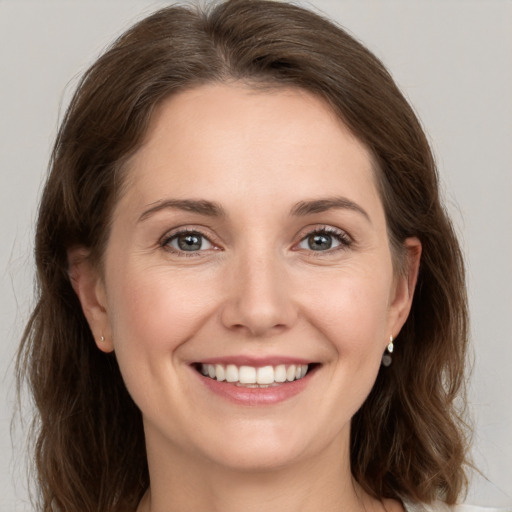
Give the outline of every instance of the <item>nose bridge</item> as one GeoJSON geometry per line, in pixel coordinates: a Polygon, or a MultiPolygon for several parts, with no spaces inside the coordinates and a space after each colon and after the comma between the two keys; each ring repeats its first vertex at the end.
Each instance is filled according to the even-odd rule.
{"type": "Polygon", "coordinates": [[[234,269],[230,283],[230,289],[223,313],[224,324],[231,329],[245,330],[253,336],[262,336],[271,332],[284,329],[292,324],[296,316],[288,282],[285,261],[270,244],[248,244],[235,257],[234,269]]]}

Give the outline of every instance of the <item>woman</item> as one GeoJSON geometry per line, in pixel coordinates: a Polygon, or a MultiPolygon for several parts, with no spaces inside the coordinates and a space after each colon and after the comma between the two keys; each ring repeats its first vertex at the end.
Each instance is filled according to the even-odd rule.
{"type": "Polygon", "coordinates": [[[458,243],[439,199],[436,170],[428,144],[415,115],[380,62],[344,31],[314,14],[286,3],[232,0],[203,11],[173,6],[151,15],[120,37],[83,77],[58,134],[39,214],[36,245],[40,299],[28,325],[20,354],[20,372],[29,378],[40,417],[35,450],[42,510],[159,512],[255,510],[390,511],[439,509],[457,502],[465,487],[466,439],[464,424],[453,401],[461,393],[467,337],[467,317],[463,264],[458,243]]]}

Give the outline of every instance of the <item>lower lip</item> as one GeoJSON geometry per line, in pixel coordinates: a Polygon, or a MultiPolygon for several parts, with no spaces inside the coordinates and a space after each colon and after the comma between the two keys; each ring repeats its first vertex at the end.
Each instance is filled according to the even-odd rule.
{"type": "Polygon", "coordinates": [[[194,370],[197,375],[208,389],[217,395],[223,398],[240,405],[256,406],[261,405],[271,405],[280,403],[289,399],[303,391],[311,379],[311,371],[304,377],[295,381],[283,383],[276,386],[272,386],[264,388],[257,387],[253,388],[239,386],[225,381],[220,381],[204,376],[200,373],[194,370]]]}

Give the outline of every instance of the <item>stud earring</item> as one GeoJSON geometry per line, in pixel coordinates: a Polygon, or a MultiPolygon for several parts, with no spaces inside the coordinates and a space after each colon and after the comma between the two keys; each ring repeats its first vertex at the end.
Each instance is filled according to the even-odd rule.
{"type": "Polygon", "coordinates": [[[102,344],[105,340],[105,339],[103,335],[101,335],[99,340],[102,344]]]}
{"type": "Polygon", "coordinates": [[[394,347],[393,340],[393,336],[391,335],[390,334],[389,343],[387,346],[386,351],[383,356],[382,359],[382,365],[386,367],[390,366],[392,362],[392,358],[391,354],[393,353],[394,347]]]}

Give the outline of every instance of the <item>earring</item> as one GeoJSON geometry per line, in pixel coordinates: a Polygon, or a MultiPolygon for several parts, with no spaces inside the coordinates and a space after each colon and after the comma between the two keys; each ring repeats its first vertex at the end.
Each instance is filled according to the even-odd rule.
{"type": "Polygon", "coordinates": [[[100,340],[99,340],[102,344],[105,340],[105,339],[103,335],[101,335],[100,338],[100,340]]]}
{"type": "Polygon", "coordinates": [[[384,354],[382,358],[382,365],[386,367],[390,366],[392,362],[392,356],[389,354],[392,354],[394,349],[393,338],[392,334],[391,336],[390,334],[389,343],[387,346],[386,351],[384,354]]]}

